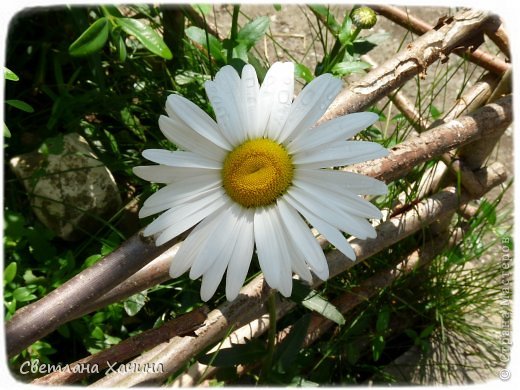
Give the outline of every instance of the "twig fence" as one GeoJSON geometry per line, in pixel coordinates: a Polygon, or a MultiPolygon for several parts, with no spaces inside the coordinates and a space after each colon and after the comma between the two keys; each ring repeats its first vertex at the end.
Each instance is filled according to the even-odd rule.
{"type": "MultiPolygon", "coordinates": [[[[471,215],[472,207],[466,207],[470,200],[477,199],[508,178],[501,163],[483,165],[497,141],[512,121],[512,97],[510,93],[510,64],[475,48],[483,41],[484,32],[509,57],[508,40],[497,17],[481,11],[465,10],[433,27],[397,8],[385,6],[372,6],[377,12],[417,34],[423,35],[390,59],[344,90],[321,120],[326,121],[344,114],[363,110],[388,96],[413,126],[416,131],[410,138],[391,149],[388,157],[347,168],[389,182],[401,179],[417,165],[439,158],[445,163],[444,170],[433,179],[424,183],[420,198],[412,208],[394,212],[393,216],[377,227],[378,235],[373,240],[350,240],[358,258],[354,264],[336,249],[326,252],[332,278],[401,240],[430,226],[433,232],[422,245],[389,269],[379,272],[332,301],[341,312],[346,313],[392,283],[397,278],[419,267],[424,267],[447,246],[458,243],[465,232],[458,229],[448,238],[446,227],[454,213],[462,211],[462,215],[471,215]],[[443,120],[433,124],[427,123],[403,95],[395,91],[410,79],[426,71],[429,66],[437,61],[443,61],[452,53],[463,55],[489,71],[455,103],[443,120]],[[462,185],[460,193],[455,184],[450,172],[460,174],[462,185]]],[[[130,386],[159,383],[184,366],[188,360],[225,339],[220,346],[225,347],[258,337],[267,330],[269,321],[265,304],[269,290],[260,274],[242,289],[237,299],[209,310],[199,310],[169,321],[160,327],[135,336],[109,349],[70,364],[99,363],[109,360],[139,364],[161,366],[159,371],[124,373],[113,372],[93,384],[101,386],[130,386]],[[229,335],[230,328],[237,329],[229,335]]],[[[38,301],[19,310],[6,325],[7,354],[12,357],[67,322],[168,280],[169,263],[182,243],[182,236],[172,245],[158,247],[138,233],[125,242],[118,249],[38,301]]],[[[174,385],[194,385],[204,376],[211,376],[215,368],[197,363],[175,380],[174,385]]],[[[334,325],[315,313],[311,319],[304,345],[310,345],[334,325]]],[[[37,384],[64,384],[76,382],[89,373],[56,372],[34,380],[37,384]]],[[[277,319],[289,312],[296,304],[285,300],[277,304],[277,319]]],[[[280,332],[277,339],[281,341],[292,330],[290,326],[280,332]]],[[[322,283],[317,279],[313,288],[322,283]]]]}

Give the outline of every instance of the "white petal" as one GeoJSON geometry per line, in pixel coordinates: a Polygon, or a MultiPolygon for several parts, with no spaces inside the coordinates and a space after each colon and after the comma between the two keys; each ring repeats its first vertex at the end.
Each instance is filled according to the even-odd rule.
{"type": "Polygon", "coordinates": [[[158,246],[168,241],[188,229],[213,212],[224,205],[226,200],[223,190],[219,188],[213,191],[205,197],[169,210],[160,216],[144,229],[144,235],[147,236],[163,231],[156,241],[158,246]]]}
{"type": "Polygon", "coordinates": [[[316,198],[320,199],[327,204],[332,204],[350,214],[365,218],[369,218],[382,219],[382,212],[375,206],[369,202],[353,194],[350,194],[347,190],[340,192],[336,192],[333,186],[328,187],[324,187],[312,181],[312,179],[301,177],[303,178],[293,180],[293,184],[301,189],[306,193],[312,194],[316,198]]]}
{"type": "Polygon", "coordinates": [[[291,239],[294,240],[295,245],[305,256],[305,258],[313,270],[322,280],[326,280],[328,277],[328,265],[323,251],[309,228],[298,214],[295,209],[291,206],[282,197],[278,201],[278,209],[288,232],[290,232],[291,239]]]}
{"type": "Polygon", "coordinates": [[[217,161],[222,162],[226,156],[228,152],[200,135],[184,123],[179,121],[175,121],[168,117],[163,115],[161,115],[159,119],[159,127],[167,139],[177,146],[184,150],[196,153],[204,157],[212,159],[217,161]]]}
{"type": "Polygon", "coordinates": [[[342,84],[341,80],[333,77],[331,74],[323,74],[314,79],[310,84],[305,87],[295,100],[291,107],[288,118],[285,124],[278,140],[280,142],[284,142],[288,139],[294,139],[299,133],[304,132],[313,126],[324,113],[340,91],[342,84]]]}
{"type": "Polygon", "coordinates": [[[236,228],[240,214],[240,207],[235,203],[230,203],[229,207],[221,213],[218,224],[219,224],[219,228],[215,231],[210,239],[205,242],[201,242],[200,244],[202,248],[193,264],[189,275],[191,279],[196,279],[205,273],[209,269],[228,243],[230,238],[233,237],[232,233],[236,228]]]}
{"type": "Polygon", "coordinates": [[[293,272],[300,276],[300,278],[310,284],[312,284],[312,275],[310,271],[307,263],[306,263],[304,254],[296,247],[294,242],[295,241],[291,240],[287,243],[290,253],[293,253],[292,260],[291,264],[293,272]]]}
{"type": "Polygon", "coordinates": [[[254,245],[254,233],[253,229],[254,219],[254,212],[248,209],[244,209],[239,222],[239,235],[236,239],[236,243],[229,262],[226,277],[226,296],[228,301],[231,301],[235,299],[244,283],[251,262],[254,245]]]}
{"type": "Polygon", "coordinates": [[[257,124],[258,120],[258,110],[259,86],[256,72],[253,66],[247,63],[242,69],[241,86],[241,90],[244,108],[244,111],[242,121],[247,127],[246,132],[250,139],[254,139],[262,137],[264,129],[259,128],[257,124]]]}
{"type": "Polygon", "coordinates": [[[181,96],[172,94],[168,96],[166,104],[166,111],[173,120],[174,116],[180,118],[188,126],[202,136],[221,148],[228,150],[232,149],[231,145],[223,135],[215,121],[200,108],[189,100],[181,96]]]}
{"type": "Polygon", "coordinates": [[[242,99],[242,94],[240,78],[234,68],[228,65],[223,67],[217,74],[214,81],[206,81],[204,85],[208,97],[214,110],[219,128],[231,145],[236,146],[242,143],[245,138],[246,130],[242,119],[244,115],[245,105],[242,99]]]}
{"type": "Polygon", "coordinates": [[[268,138],[277,140],[289,114],[294,92],[294,64],[290,62],[283,63],[277,62],[270,67],[260,88],[258,106],[259,120],[257,125],[266,130],[265,135],[268,138]]]}
{"type": "Polygon", "coordinates": [[[172,167],[164,165],[153,165],[151,166],[138,166],[133,168],[133,171],[136,176],[148,181],[158,183],[167,183],[167,184],[190,177],[206,174],[215,170],[211,169],[184,167],[172,167]]]}
{"type": "Polygon", "coordinates": [[[375,228],[364,219],[350,214],[342,210],[332,207],[324,201],[308,193],[306,193],[297,187],[292,187],[285,196],[289,195],[303,206],[322,218],[332,225],[345,232],[361,239],[372,238],[376,236],[375,228]]]}
{"type": "Polygon", "coordinates": [[[302,151],[306,151],[323,147],[327,144],[348,139],[352,137],[378,120],[378,115],[371,112],[361,112],[346,115],[338,118],[333,119],[317,127],[301,133],[292,141],[286,146],[292,155],[302,151]]]}
{"type": "Polygon", "coordinates": [[[199,223],[188,236],[181,245],[173,259],[171,264],[169,273],[172,278],[178,277],[187,271],[192,265],[197,255],[201,249],[200,243],[211,239],[212,234],[218,227],[219,216],[223,213],[223,209],[219,209],[219,210],[211,214],[199,223]]]}
{"type": "Polygon", "coordinates": [[[317,229],[320,234],[327,238],[327,240],[346,256],[354,261],[357,258],[351,246],[343,235],[338,229],[326,222],[308,209],[292,198],[293,197],[288,196],[284,198],[301,213],[302,213],[310,224],[317,229]]]}
{"type": "Polygon", "coordinates": [[[190,195],[199,193],[203,191],[217,187],[221,185],[221,176],[219,171],[209,171],[209,173],[184,179],[168,185],[162,188],[147,198],[142,206],[151,207],[166,203],[171,203],[190,195]]]}
{"type": "Polygon", "coordinates": [[[227,241],[227,245],[225,245],[223,249],[216,258],[212,265],[207,272],[203,275],[200,293],[202,301],[207,301],[213,296],[221,281],[225,271],[228,265],[230,257],[234,247],[235,242],[231,242],[227,241]]]}
{"type": "Polygon", "coordinates": [[[355,194],[378,195],[386,194],[388,189],[385,183],[368,176],[346,171],[325,169],[298,169],[294,171],[294,178],[299,179],[305,177],[313,181],[318,185],[331,188],[333,187],[339,191],[347,190],[355,194]]]}
{"type": "Polygon", "coordinates": [[[143,157],[153,162],[173,167],[186,167],[212,169],[222,169],[222,163],[201,156],[192,152],[180,151],[172,151],[160,149],[147,149],[142,152],[143,157]]]}
{"type": "Polygon", "coordinates": [[[298,153],[293,156],[293,163],[303,168],[324,168],[334,166],[342,166],[374,159],[388,155],[388,150],[375,142],[359,141],[344,141],[333,144],[326,148],[298,153]]]}
{"type": "Polygon", "coordinates": [[[268,208],[263,207],[255,209],[254,220],[254,235],[258,259],[266,281],[272,288],[278,288],[280,275],[278,269],[278,254],[280,251],[276,246],[276,242],[272,236],[272,229],[269,217],[268,216],[268,208]]]}
{"type": "Polygon", "coordinates": [[[288,242],[290,241],[291,237],[285,228],[278,210],[278,206],[272,206],[268,208],[268,217],[270,221],[271,242],[275,244],[276,248],[276,264],[278,268],[279,276],[279,282],[277,288],[283,296],[288,297],[291,295],[292,289],[292,257],[296,254],[289,252],[288,242]]]}
{"type": "Polygon", "coordinates": [[[168,209],[173,210],[177,209],[183,205],[190,203],[192,203],[197,200],[204,198],[214,192],[216,188],[221,186],[216,186],[204,190],[191,193],[186,195],[171,202],[166,202],[153,206],[143,206],[139,212],[139,218],[145,218],[152,215],[156,214],[168,209]]]}

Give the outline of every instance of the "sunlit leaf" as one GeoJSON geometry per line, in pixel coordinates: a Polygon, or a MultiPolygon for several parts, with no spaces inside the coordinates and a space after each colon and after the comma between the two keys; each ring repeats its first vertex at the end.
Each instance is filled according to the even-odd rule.
{"type": "Polygon", "coordinates": [[[248,49],[255,45],[264,35],[269,27],[270,22],[269,17],[263,16],[253,20],[245,25],[238,31],[237,36],[237,41],[246,45],[248,49]]]}
{"type": "Polygon", "coordinates": [[[296,63],[298,64],[295,64],[295,77],[304,79],[307,83],[311,82],[314,78],[314,77],[311,71],[304,65],[300,63],[296,63]]]}
{"type": "Polygon", "coordinates": [[[77,57],[86,56],[96,52],[104,46],[108,38],[109,32],[109,23],[107,18],[103,17],[97,20],[82,33],[80,37],[69,46],[69,55],[77,57]]]}
{"type": "Polygon", "coordinates": [[[164,42],[162,38],[153,28],[136,19],[128,18],[115,18],[116,23],[128,34],[136,37],[146,49],[159,56],[165,59],[170,60],[173,56],[170,50],[164,42]]]}
{"type": "Polygon", "coordinates": [[[10,283],[15,277],[16,276],[17,268],[17,263],[15,262],[11,262],[4,270],[4,284],[10,283]]]}
{"type": "Polygon", "coordinates": [[[146,297],[147,299],[146,293],[137,293],[127,299],[124,303],[124,308],[126,312],[129,316],[133,316],[135,315],[145,306],[146,302],[146,297]]]}
{"type": "Polygon", "coordinates": [[[354,73],[363,73],[365,69],[371,68],[371,65],[366,62],[362,61],[351,61],[349,62],[341,62],[337,64],[332,68],[332,72],[341,76],[348,75],[354,73]]]}
{"type": "MultiPolygon", "coordinates": [[[[207,51],[206,31],[200,28],[192,26],[185,30],[186,36],[202,48],[207,51]]],[[[207,33],[209,44],[209,51],[211,55],[216,61],[221,63],[225,63],[225,59],[222,53],[223,48],[221,42],[214,36],[209,33],[207,33]]]]}
{"type": "Polygon", "coordinates": [[[4,68],[4,78],[7,80],[14,81],[18,81],[19,79],[19,78],[14,72],[9,69],[5,67],[4,68]]]}

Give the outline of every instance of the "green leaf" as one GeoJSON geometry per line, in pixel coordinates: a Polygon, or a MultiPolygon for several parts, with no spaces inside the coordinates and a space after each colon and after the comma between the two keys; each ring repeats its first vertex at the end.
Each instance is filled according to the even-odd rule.
{"type": "MultiPolygon", "coordinates": [[[[194,26],[191,26],[185,30],[186,36],[207,51],[207,47],[206,34],[205,30],[194,26]]],[[[212,57],[218,62],[222,64],[227,63],[222,53],[223,48],[221,43],[216,37],[209,33],[208,32],[209,47],[209,51],[212,57]]]]}
{"type": "Polygon", "coordinates": [[[16,276],[17,268],[17,263],[15,262],[11,262],[4,270],[4,284],[10,283],[15,277],[16,276]]]}
{"type": "Polygon", "coordinates": [[[149,26],[136,19],[128,18],[115,18],[116,23],[128,34],[136,37],[141,43],[146,48],[153,53],[165,59],[170,60],[173,56],[169,48],[167,47],[162,38],[156,31],[149,26]]]}
{"type": "Polygon", "coordinates": [[[3,127],[4,138],[9,138],[11,137],[11,133],[9,129],[5,123],[4,122],[3,127]]]}
{"type": "Polygon", "coordinates": [[[48,154],[57,155],[63,153],[64,149],[64,139],[62,134],[56,135],[58,136],[47,138],[42,144],[38,150],[40,154],[41,153],[45,155],[50,155],[48,154]]]}
{"type": "Polygon", "coordinates": [[[264,344],[259,340],[253,340],[245,344],[240,344],[234,345],[230,348],[226,348],[218,350],[212,353],[201,356],[198,360],[201,364],[210,365],[216,367],[231,367],[240,364],[252,364],[258,362],[265,356],[266,352],[264,344]]]}
{"type": "Polygon", "coordinates": [[[314,78],[314,77],[311,71],[304,65],[300,63],[296,63],[298,64],[295,64],[295,77],[304,79],[306,83],[307,83],[311,82],[314,78]]]}
{"type": "Polygon", "coordinates": [[[124,17],[123,16],[117,7],[113,5],[106,4],[101,6],[100,7],[102,11],[105,16],[122,17],[124,17]]]}
{"type": "Polygon", "coordinates": [[[360,357],[359,348],[354,345],[355,344],[350,343],[348,344],[347,345],[347,361],[352,365],[356,364],[360,357]]]}
{"type": "Polygon", "coordinates": [[[429,108],[430,108],[430,114],[433,120],[439,119],[442,114],[442,112],[436,108],[432,103],[429,108]]]}
{"type": "Polygon", "coordinates": [[[37,298],[28,287],[19,287],[13,291],[13,298],[19,302],[24,302],[32,300],[37,298]]]}
{"type": "Polygon", "coordinates": [[[280,4],[273,4],[274,9],[279,12],[280,11],[282,10],[282,5],[280,4]]]}
{"type": "Polygon", "coordinates": [[[362,61],[351,61],[349,62],[341,62],[335,65],[332,69],[332,73],[338,75],[343,76],[348,75],[352,73],[363,73],[365,69],[371,68],[371,65],[366,62],[362,61]]]}
{"type": "Polygon", "coordinates": [[[145,290],[143,293],[139,293],[135,294],[127,299],[124,303],[124,308],[126,312],[129,316],[133,316],[135,315],[145,306],[146,302],[147,295],[145,290]]]}
{"type": "Polygon", "coordinates": [[[333,15],[330,11],[329,7],[324,5],[309,5],[309,8],[315,13],[323,17],[325,20],[326,25],[330,28],[333,33],[336,34],[338,33],[341,27],[339,23],[338,23],[333,15]]]}
{"type": "Polygon", "coordinates": [[[117,40],[117,50],[119,58],[120,61],[123,62],[126,60],[127,54],[126,46],[124,40],[120,35],[117,40]]]}
{"type": "Polygon", "coordinates": [[[486,220],[490,225],[495,225],[496,223],[497,218],[496,213],[496,207],[488,201],[484,199],[483,199],[481,204],[480,205],[480,209],[482,213],[482,214],[486,220]]]}
{"type": "Polygon", "coordinates": [[[240,60],[244,63],[247,63],[248,57],[248,52],[247,54],[248,49],[247,45],[245,43],[241,43],[239,44],[233,48],[233,58],[231,59],[236,59],[240,60]]]}
{"type": "Polygon", "coordinates": [[[30,113],[32,113],[34,112],[34,108],[30,105],[20,100],[12,99],[8,100],[6,100],[5,103],[20,110],[30,113]]]}
{"type": "Polygon", "coordinates": [[[98,326],[97,325],[91,333],[91,335],[94,339],[103,340],[104,338],[104,333],[102,329],[98,326]]]}
{"type": "Polygon", "coordinates": [[[351,18],[347,15],[346,15],[338,35],[338,38],[341,44],[345,45],[351,41],[352,29],[352,22],[351,18]]]}
{"type": "Polygon", "coordinates": [[[254,46],[264,35],[269,28],[270,20],[268,16],[263,16],[255,19],[243,26],[237,34],[237,41],[246,45],[248,49],[254,46]]]}
{"type": "Polygon", "coordinates": [[[295,322],[295,323],[290,333],[278,347],[274,355],[273,361],[280,364],[284,371],[290,368],[291,365],[296,358],[298,353],[302,346],[308,331],[311,315],[307,314],[295,322]]]}
{"type": "Polygon", "coordinates": [[[303,306],[311,310],[315,311],[323,316],[339,325],[343,325],[345,323],[345,319],[339,310],[333,305],[324,298],[314,291],[311,291],[303,301],[301,302],[303,306]]]}
{"type": "Polygon", "coordinates": [[[430,336],[435,328],[435,324],[432,324],[422,330],[419,336],[422,339],[424,339],[430,336]]]}
{"type": "Polygon", "coordinates": [[[97,20],[82,33],[80,37],[69,46],[69,55],[76,57],[86,56],[96,52],[104,46],[108,38],[109,32],[109,24],[107,18],[103,17],[97,20]]]}
{"type": "Polygon", "coordinates": [[[376,332],[379,334],[383,334],[387,331],[389,323],[390,315],[390,311],[388,307],[385,307],[379,312],[376,324],[376,332]]]}
{"type": "Polygon", "coordinates": [[[381,356],[382,352],[383,351],[385,346],[385,342],[383,336],[381,335],[377,335],[373,341],[372,346],[373,357],[374,361],[378,361],[381,356]]]}
{"type": "Polygon", "coordinates": [[[14,81],[18,81],[19,79],[19,77],[12,71],[6,67],[4,67],[4,78],[7,80],[14,81]]]}

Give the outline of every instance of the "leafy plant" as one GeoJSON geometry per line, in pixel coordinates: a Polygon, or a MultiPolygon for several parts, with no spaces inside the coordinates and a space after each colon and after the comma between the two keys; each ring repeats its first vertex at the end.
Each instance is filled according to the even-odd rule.
{"type": "Polygon", "coordinates": [[[131,37],[135,38],[148,50],[154,54],[168,60],[172,59],[172,54],[160,35],[149,25],[141,20],[123,16],[119,10],[113,6],[100,6],[101,10],[104,15],[91,24],[69,47],[69,51],[70,55],[77,57],[87,56],[97,52],[105,46],[110,36],[122,62],[126,59],[125,37],[120,33],[122,31],[131,37]]]}

